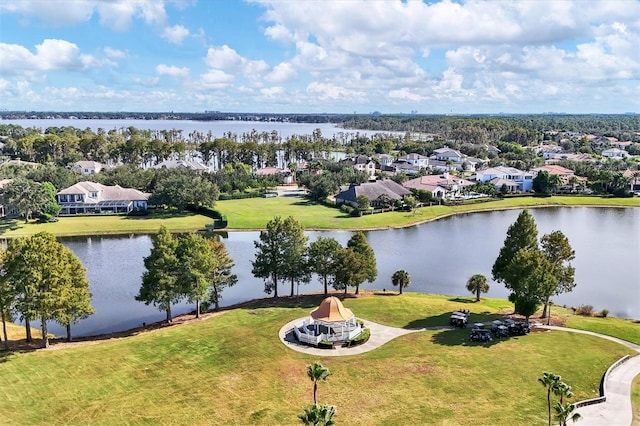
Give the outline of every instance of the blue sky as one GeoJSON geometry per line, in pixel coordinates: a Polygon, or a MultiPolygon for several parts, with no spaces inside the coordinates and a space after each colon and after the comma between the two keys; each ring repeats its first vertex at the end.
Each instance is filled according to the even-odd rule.
{"type": "Polygon", "coordinates": [[[544,112],[605,113],[640,112],[640,0],[423,1],[361,0],[290,1],[164,0],[0,0],[0,110],[116,111],[207,111],[260,112],[411,113],[540,113],[544,112]]]}

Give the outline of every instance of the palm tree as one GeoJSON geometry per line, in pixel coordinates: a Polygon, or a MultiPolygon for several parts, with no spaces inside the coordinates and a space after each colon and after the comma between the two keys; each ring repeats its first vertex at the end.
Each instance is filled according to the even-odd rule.
{"type": "Polygon", "coordinates": [[[547,393],[548,415],[548,425],[551,426],[551,392],[556,392],[558,388],[559,383],[561,383],[561,376],[553,374],[554,373],[544,372],[542,377],[538,378],[538,382],[547,388],[547,393]]]}
{"type": "Polygon", "coordinates": [[[304,408],[304,413],[298,416],[298,417],[304,425],[323,426],[331,426],[335,424],[333,417],[336,412],[336,407],[329,405],[311,405],[304,408]]]}
{"type": "Polygon", "coordinates": [[[313,395],[314,405],[317,406],[317,384],[319,380],[326,381],[331,374],[329,370],[316,361],[313,365],[307,365],[307,374],[310,379],[313,383],[313,395]]]}
{"type": "Polygon", "coordinates": [[[556,402],[554,406],[555,416],[556,420],[558,420],[560,426],[567,426],[567,422],[570,418],[574,423],[581,418],[581,415],[575,411],[575,404],[571,403],[568,403],[564,405],[560,402],[556,402]]]}
{"type": "Polygon", "coordinates": [[[487,278],[481,274],[475,274],[467,281],[466,286],[467,290],[471,292],[476,294],[476,302],[480,302],[480,293],[487,293],[489,290],[489,286],[487,282],[487,278]]]}
{"type": "Polygon", "coordinates": [[[392,276],[392,284],[399,287],[399,293],[402,294],[404,287],[409,287],[411,280],[411,278],[408,272],[404,270],[397,270],[392,276]]]}

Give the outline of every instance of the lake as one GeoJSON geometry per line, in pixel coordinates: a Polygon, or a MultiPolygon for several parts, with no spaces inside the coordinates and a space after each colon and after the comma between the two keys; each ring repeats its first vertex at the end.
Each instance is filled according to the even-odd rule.
{"type": "Polygon", "coordinates": [[[142,130],[182,130],[183,137],[187,137],[189,133],[196,131],[207,134],[210,130],[214,138],[221,137],[228,132],[234,133],[240,136],[244,133],[248,133],[255,129],[259,133],[266,132],[270,133],[275,129],[283,139],[295,135],[310,135],[318,128],[324,137],[348,140],[357,134],[369,136],[378,133],[405,135],[401,132],[386,132],[342,129],[331,123],[293,123],[246,121],[233,120],[215,121],[169,120],[126,120],[116,119],[112,120],[86,119],[23,119],[21,120],[0,120],[0,124],[14,124],[25,128],[34,127],[44,130],[49,127],[73,127],[81,129],[89,128],[95,132],[100,128],[106,131],[115,130],[132,126],[142,130]]]}
{"type": "MultiPolygon", "coordinates": [[[[390,280],[394,270],[406,269],[413,281],[407,291],[438,294],[471,296],[464,287],[467,279],[476,272],[491,278],[491,268],[505,239],[507,229],[516,219],[521,210],[501,211],[464,214],[406,228],[366,232],[367,238],[375,252],[378,266],[378,277],[376,282],[363,284],[362,289],[393,289],[390,280]]],[[[555,298],[554,303],[575,306],[583,304],[593,305],[596,310],[608,309],[611,315],[640,319],[640,208],[624,208],[561,207],[530,210],[537,223],[539,236],[559,229],[566,235],[576,253],[573,265],[576,269],[576,286],[573,292],[555,298]]],[[[151,322],[163,320],[164,314],[155,308],[135,301],[144,269],[143,260],[151,250],[151,238],[145,235],[101,236],[60,238],[63,243],[76,253],[87,269],[96,314],[72,327],[73,334],[77,336],[103,333],[127,329],[151,322]]],[[[254,241],[259,237],[259,232],[231,232],[224,242],[235,263],[234,271],[240,280],[236,286],[224,290],[221,306],[227,306],[267,295],[263,291],[263,281],[251,276],[251,263],[255,255],[254,241]]],[[[353,233],[345,231],[306,232],[312,242],[319,236],[334,237],[344,246],[353,233]]],[[[488,297],[506,298],[508,294],[504,286],[491,282],[488,297]]],[[[299,287],[299,293],[322,291],[322,286],[314,276],[313,282],[299,287]]],[[[190,304],[179,304],[174,307],[173,314],[185,313],[195,308],[190,304]]],[[[281,284],[278,294],[289,295],[290,285],[281,284]]],[[[65,330],[51,323],[51,333],[63,335],[65,330]]]]}

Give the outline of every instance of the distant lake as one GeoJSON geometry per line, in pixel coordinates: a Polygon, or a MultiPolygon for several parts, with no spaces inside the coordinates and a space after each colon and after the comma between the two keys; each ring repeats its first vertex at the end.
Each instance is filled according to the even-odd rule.
{"type": "MultiPolygon", "coordinates": [[[[372,284],[363,284],[362,289],[394,289],[389,279],[395,270],[406,269],[413,280],[407,291],[438,294],[472,296],[465,288],[466,281],[472,274],[481,273],[490,279],[492,266],[504,241],[507,229],[516,219],[521,210],[510,210],[459,215],[406,228],[366,232],[367,238],[377,255],[378,279],[372,284]]],[[[576,289],[553,299],[555,303],[571,306],[590,304],[598,311],[606,308],[615,316],[640,319],[640,208],[561,207],[530,210],[537,223],[539,236],[559,229],[566,235],[575,251],[576,289]]],[[[135,301],[144,269],[143,260],[151,250],[151,237],[144,235],[100,236],[60,238],[62,242],[76,253],[87,269],[96,314],[72,326],[73,335],[89,335],[127,329],[163,319],[165,315],[154,308],[135,301]]],[[[223,291],[222,307],[265,296],[263,282],[251,275],[251,262],[256,255],[253,242],[259,238],[259,232],[231,232],[224,242],[235,263],[234,273],[239,276],[239,284],[223,291]]],[[[319,236],[334,237],[344,246],[353,233],[345,231],[306,232],[312,242],[319,236]]],[[[490,281],[489,297],[506,298],[508,294],[504,286],[490,281]]],[[[299,287],[299,293],[322,291],[322,287],[315,277],[311,283],[299,287]]],[[[193,304],[179,304],[173,307],[174,315],[194,310],[193,304]]],[[[291,286],[283,282],[279,288],[279,294],[288,296],[291,286]]],[[[65,330],[52,323],[50,332],[63,335],[65,330]]]]}
{"type": "Polygon", "coordinates": [[[124,128],[132,126],[142,130],[182,130],[182,134],[186,137],[190,133],[196,131],[207,134],[210,130],[214,138],[221,137],[228,132],[234,133],[239,136],[244,133],[248,133],[255,129],[259,133],[266,132],[270,133],[275,129],[283,139],[295,135],[310,135],[318,128],[324,137],[329,138],[335,136],[339,139],[351,135],[372,135],[378,133],[386,133],[405,134],[400,132],[386,132],[342,129],[331,123],[289,123],[229,120],[219,121],[167,120],[81,119],[23,119],[21,120],[0,120],[0,124],[14,124],[25,128],[30,127],[40,128],[44,130],[49,127],[73,127],[81,129],[89,128],[95,132],[100,128],[106,131],[124,128]]]}

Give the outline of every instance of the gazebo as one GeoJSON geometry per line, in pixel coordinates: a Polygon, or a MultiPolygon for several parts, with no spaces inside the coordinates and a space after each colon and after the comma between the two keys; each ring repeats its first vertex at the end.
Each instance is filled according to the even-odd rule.
{"type": "Polygon", "coordinates": [[[300,323],[296,323],[294,328],[296,336],[302,342],[318,346],[321,341],[337,342],[350,340],[359,335],[362,331],[362,327],[358,323],[355,316],[351,310],[344,307],[341,301],[335,297],[331,296],[324,299],[317,308],[311,311],[309,318],[305,319],[300,323]]]}

